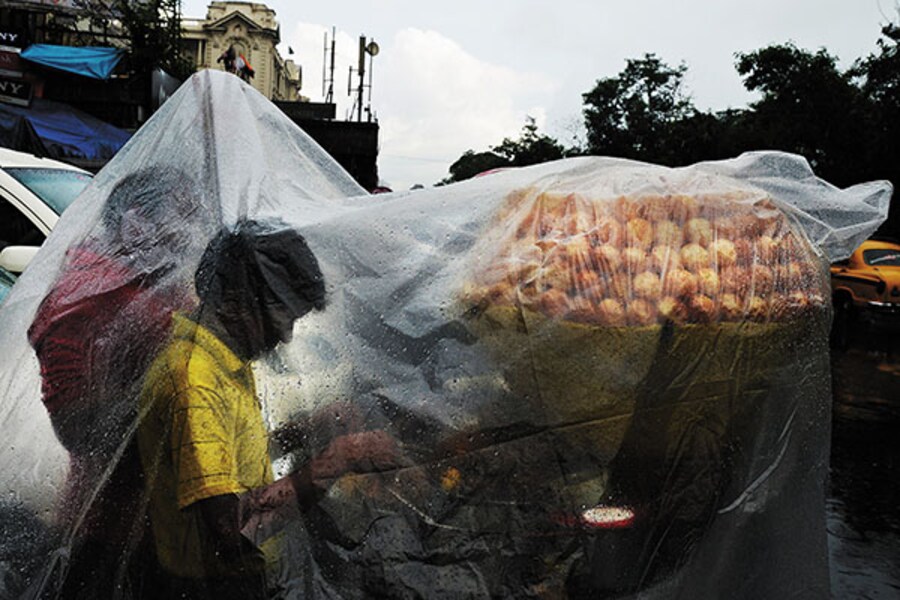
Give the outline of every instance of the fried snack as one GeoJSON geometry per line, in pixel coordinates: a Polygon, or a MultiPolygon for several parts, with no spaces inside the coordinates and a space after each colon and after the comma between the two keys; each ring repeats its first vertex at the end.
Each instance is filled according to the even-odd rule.
{"type": "Polygon", "coordinates": [[[768,312],[768,302],[763,298],[755,295],[750,297],[747,306],[747,315],[750,320],[761,322],[767,320],[768,312]]]}
{"type": "Polygon", "coordinates": [[[723,268],[733,266],[737,263],[737,250],[734,242],[727,239],[716,239],[710,245],[709,250],[718,268],[723,268]]]}
{"type": "Polygon", "coordinates": [[[663,220],[656,224],[654,235],[654,241],[657,246],[662,246],[681,247],[683,240],[683,234],[682,229],[678,224],[673,221],[667,220],[663,220]]]}
{"type": "Polygon", "coordinates": [[[779,266],[777,273],[777,287],[780,292],[785,293],[790,293],[794,290],[799,290],[805,287],[805,280],[808,275],[803,270],[799,264],[795,262],[791,262],[779,266]]]}
{"type": "Polygon", "coordinates": [[[689,318],[692,322],[701,323],[709,323],[715,320],[717,313],[716,303],[710,298],[702,294],[696,294],[689,299],[688,310],[689,318]]]}
{"type": "Polygon", "coordinates": [[[720,271],[719,275],[721,288],[723,292],[742,296],[746,294],[750,287],[750,277],[747,269],[739,267],[726,267],[720,271]]]}
{"type": "Polygon", "coordinates": [[[682,264],[686,269],[695,273],[711,265],[709,253],[703,246],[697,243],[690,243],[682,247],[680,254],[682,264]]]}
{"type": "Polygon", "coordinates": [[[777,320],[781,320],[796,317],[803,314],[809,307],[812,302],[811,298],[808,294],[799,291],[795,291],[786,295],[780,294],[775,295],[771,303],[771,310],[773,317],[777,320]]]}
{"type": "Polygon", "coordinates": [[[630,246],[623,251],[621,255],[624,267],[629,273],[635,274],[643,272],[647,267],[649,261],[649,257],[646,251],[639,247],[630,246]]]}
{"type": "Polygon", "coordinates": [[[765,297],[771,294],[774,288],[774,278],[772,270],[767,266],[760,264],[756,264],[751,267],[750,273],[751,281],[750,286],[754,294],[761,297],[765,297]]]}
{"type": "Polygon", "coordinates": [[[598,307],[598,322],[603,325],[608,326],[623,326],[627,324],[627,320],[625,310],[623,304],[618,300],[607,298],[602,301],[598,307]]]}
{"type": "Polygon", "coordinates": [[[732,293],[721,294],[719,306],[720,314],[720,319],[724,321],[735,321],[739,320],[743,317],[744,313],[742,304],[736,295],[732,293]]]}
{"type": "Polygon", "coordinates": [[[567,254],[574,257],[579,255],[586,256],[590,254],[592,250],[592,246],[591,242],[585,234],[571,236],[568,238],[561,244],[567,254]]]}
{"type": "Polygon", "coordinates": [[[635,297],[641,299],[655,301],[659,299],[662,289],[662,285],[658,275],[649,271],[645,271],[634,277],[633,292],[635,297]]]}
{"type": "Polygon", "coordinates": [[[619,272],[615,272],[607,275],[605,280],[607,285],[608,293],[608,297],[618,300],[625,300],[631,297],[632,281],[630,277],[627,273],[619,272]]]}
{"type": "Polygon", "coordinates": [[[628,324],[633,325],[650,325],[657,322],[657,309],[654,303],[648,301],[643,299],[636,299],[629,303],[626,310],[626,315],[628,324]]]}
{"type": "Polygon", "coordinates": [[[736,266],[747,267],[753,264],[756,254],[756,250],[753,241],[750,239],[741,239],[734,240],[736,259],[736,266]]]}
{"type": "Polygon", "coordinates": [[[705,268],[699,270],[697,274],[699,288],[701,293],[709,297],[718,297],[720,283],[718,273],[713,269],[705,268]]]}
{"type": "Polygon", "coordinates": [[[701,207],[701,203],[694,197],[687,195],[675,195],[670,198],[670,208],[672,219],[681,222],[686,222],[694,218],[699,214],[701,207]]]}
{"type": "Polygon", "coordinates": [[[698,292],[698,282],[696,276],[684,269],[677,269],[667,273],[663,283],[663,292],[668,295],[678,298],[683,298],[691,296],[698,292]]]}
{"type": "Polygon", "coordinates": [[[713,239],[713,230],[711,224],[707,219],[699,218],[693,218],[688,221],[684,228],[684,237],[688,242],[698,244],[704,247],[709,246],[713,239]]]}
{"type": "Polygon", "coordinates": [[[688,308],[682,301],[677,298],[670,296],[666,296],[659,301],[658,306],[658,310],[659,316],[662,321],[671,321],[678,324],[682,324],[688,321],[688,308]]]}
{"type": "Polygon", "coordinates": [[[695,194],[656,194],[595,198],[576,193],[516,191],[509,195],[498,229],[504,232],[492,254],[480,263],[465,296],[477,304],[523,306],[549,317],[606,327],[637,326],[669,321],[680,324],[721,322],[791,320],[826,307],[827,277],[814,251],[771,200],[758,190],[741,189],[730,192],[711,192],[695,194]]]}
{"type": "Polygon", "coordinates": [[[566,198],[565,213],[562,220],[563,230],[568,236],[573,236],[590,231],[596,219],[593,210],[593,206],[582,197],[576,194],[571,194],[566,198]]]}
{"type": "Polygon", "coordinates": [[[632,219],[640,217],[639,211],[640,205],[628,197],[621,196],[612,203],[612,214],[620,223],[626,223],[632,219]]]}
{"type": "Polygon", "coordinates": [[[757,254],[758,260],[768,264],[775,262],[779,249],[777,242],[771,237],[767,235],[763,235],[758,238],[757,243],[757,254]]]}
{"type": "Polygon", "coordinates": [[[557,259],[552,261],[540,270],[536,277],[542,289],[547,290],[554,290],[565,293],[574,286],[573,274],[566,261],[561,259],[557,259]]]}
{"type": "Polygon", "coordinates": [[[664,274],[670,271],[681,268],[681,262],[679,250],[672,246],[668,245],[658,245],[651,250],[650,258],[652,267],[657,273],[664,274]]]}
{"type": "Polygon", "coordinates": [[[575,298],[583,297],[594,301],[598,301],[606,296],[606,287],[605,280],[595,271],[587,270],[583,270],[576,273],[574,280],[575,298]]]}
{"type": "Polygon", "coordinates": [[[541,295],[540,299],[539,306],[543,312],[553,314],[567,314],[572,311],[567,294],[557,289],[550,289],[541,295]]]}
{"type": "Polygon", "coordinates": [[[591,235],[594,245],[610,244],[614,247],[622,245],[624,240],[624,230],[621,224],[617,220],[607,217],[602,217],[597,220],[597,224],[591,231],[591,235]]]}
{"type": "Polygon", "coordinates": [[[605,273],[615,273],[621,268],[622,262],[621,252],[613,245],[609,244],[605,244],[595,249],[594,258],[599,270],[605,273]]]}
{"type": "Polygon", "coordinates": [[[641,218],[635,218],[628,221],[626,228],[626,239],[630,245],[636,247],[644,249],[649,249],[653,242],[653,227],[649,221],[641,218]]]}

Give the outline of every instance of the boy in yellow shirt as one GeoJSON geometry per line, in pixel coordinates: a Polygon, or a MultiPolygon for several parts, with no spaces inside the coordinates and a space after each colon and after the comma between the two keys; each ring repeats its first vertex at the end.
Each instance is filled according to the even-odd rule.
{"type": "Polygon", "coordinates": [[[317,500],[322,491],[320,482],[347,472],[389,468],[397,464],[396,445],[382,432],[366,432],[336,439],[321,456],[286,478],[273,483],[272,467],[267,451],[268,439],[250,363],[291,338],[294,320],[325,306],[325,285],[318,263],[303,237],[282,224],[241,221],[235,228],[222,231],[211,241],[203,255],[194,281],[200,304],[191,315],[175,315],[172,339],[156,358],[146,376],[140,400],[139,448],[147,483],[150,515],[159,564],[164,571],[160,597],[265,599],[267,593],[265,577],[266,547],[257,547],[240,533],[244,525],[267,511],[302,508],[317,500]]]}

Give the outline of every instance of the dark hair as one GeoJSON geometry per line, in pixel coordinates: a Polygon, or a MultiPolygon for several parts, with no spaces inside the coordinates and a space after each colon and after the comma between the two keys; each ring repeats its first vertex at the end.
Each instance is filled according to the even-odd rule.
{"type": "Polygon", "coordinates": [[[262,314],[267,310],[263,304],[266,297],[275,299],[299,317],[313,309],[322,310],[325,305],[325,283],[317,260],[302,235],[282,222],[274,220],[266,221],[241,220],[232,228],[223,228],[209,243],[201,258],[195,277],[195,287],[201,302],[220,301],[227,295],[231,297],[239,296],[250,310],[255,309],[262,314]]]}
{"type": "Polygon", "coordinates": [[[114,229],[118,227],[125,212],[129,210],[136,210],[146,218],[155,222],[161,222],[167,218],[180,223],[190,214],[200,208],[197,193],[198,188],[192,178],[179,169],[158,167],[142,169],[126,176],[118,182],[110,193],[101,215],[104,226],[108,229],[114,229]]]}

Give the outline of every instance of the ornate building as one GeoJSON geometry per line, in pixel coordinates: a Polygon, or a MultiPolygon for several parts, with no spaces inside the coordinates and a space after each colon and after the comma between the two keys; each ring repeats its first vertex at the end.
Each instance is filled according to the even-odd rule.
{"type": "MultiPolygon", "coordinates": [[[[336,106],[329,102],[312,102],[300,95],[301,68],[292,61],[283,59],[275,48],[280,41],[280,32],[274,11],[261,3],[213,1],[209,4],[205,19],[182,18],[182,55],[188,57],[196,68],[225,69],[224,64],[216,60],[230,47],[245,57],[255,72],[251,84],[316,141],[366,189],[374,189],[378,184],[377,166],[379,127],[377,120],[357,121],[339,121],[335,119],[336,106]]],[[[123,68],[106,80],[97,80],[37,65],[28,65],[28,74],[20,73],[19,51],[30,43],[46,43],[70,46],[114,46],[129,50],[129,38],[112,22],[95,22],[85,19],[81,0],[0,0],[0,87],[4,77],[14,76],[16,86],[25,75],[33,78],[33,96],[68,104],[116,126],[132,131],[140,127],[165,98],[176,90],[181,81],[158,69],[139,76],[130,67],[127,56],[120,64],[123,68]],[[14,39],[19,46],[8,48],[14,39]]],[[[178,0],[162,0],[173,6],[179,6],[178,0]]],[[[83,165],[94,170],[103,165],[83,165]]]]}
{"type": "Polygon", "coordinates": [[[213,2],[208,5],[206,19],[183,18],[182,23],[185,56],[191,57],[198,69],[207,68],[224,69],[223,62],[216,61],[231,46],[238,55],[243,55],[256,74],[249,82],[269,100],[292,101],[302,100],[300,90],[302,81],[300,67],[291,60],[282,59],[275,46],[280,42],[280,28],[275,19],[275,11],[262,4],[247,2],[213,2]]]}

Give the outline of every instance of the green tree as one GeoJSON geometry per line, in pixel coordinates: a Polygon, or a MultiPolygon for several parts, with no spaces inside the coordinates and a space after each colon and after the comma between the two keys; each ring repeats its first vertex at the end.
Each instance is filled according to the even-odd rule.
{"type": "Polygon", "coordinates": [[[566,149],[555,139],[545,134],[539,134],[534,117],[528,116],[518,139],[505,138],[500,144],[491,148],[494,153],[506,159],[509,165],[518,167],[532,165],[559,159],[567,155],[566,149]]]}
{"type": "Polygon", "coordinates": [[[864,166],[871,149],[866,134],[870,122],[859,89],[853,84],[852,77],[838,69],[836,59],[823,48],[814,53],[788,43],[767,47],[753,52],[737,54],[736,68],[748,90],[761,93],[761,99],[751,104],[752,111],[743,125],[751,132],[749,141],[761,149],[779,149],[803,155],[821,176],[839,185],[847,185],[859,181],[860,168],[864,166]]]}
{"type": "Polygon", "coordinates": [[[469,149],[449,167],[450,176],[439,182],[442,184],[447,184],[466,180],[486,171],[497,168],[510,166],[509,160],[491,151],[479,152],[469,149]]]}
{"type": "Polygon", "coordinates": [[[627,60],[625,69],[616,76],[598,80],[593,89],[583,95],[585,125],[587,132],[588,149],[590,153],[616,156],[666,164],[678,164],[680,160],[672,134],[674,126],[697,112],[684,90],[683,81],[687,68],[684,64],[672,68],[654,54],[645,54],[643,58],[627,60]]]}
{"type": "MultiPolygon", "coordinates": [[[[851,70],[851,74],[859,83],[862,95],[867,101],[866,110],[871,119],[870,136],[867,141],[870,147],[866,164],[862,170],[863,179],[888,179],[892,181],[896,190],[900,189],[900,24],[887,24],[881,29],[882,36],[878,41],[878,51],[859,61],[851,70]]],[[[895,196],[888,221],[879,231],[884,234],[900,238],[900,203],[895,196]]]]}
{"type": "Polygon", "coordinates": [[[540,134],[534,118],[528,116],[518,139],[504,138],[501,143],[484,152],[467,151],[449,167],[450,176],[440,182],[446,184],[465,180],[489,170],[504,167],[518,167],[541,163],[559,159],[574,152],[566,149],[555,139],[545,134],[540,134]]]}
{"type": "Polygon", "coordinates": [[[126,42],[129,53],[128,59],[131,72],[140,77],[146,76],[158,67],[178,78],[185,79],[194,71],[194,66],[182,53],[181,0],[76,0],[76,6],[80,7],[93,26],[101,30],[120,29],[119,34],[126,42]]]}
{"type": "Polygon", "coordinates": [[[668,164],[675,166],[692,164],[701,161],[731,158],[747,150],[755,149],[753,142],[749,139],[752,129],[747,126],[748,110],[729,109],[718,113],[697,111],[669,125],[667,129],[666,150],[670,158],[668,164]]]}

